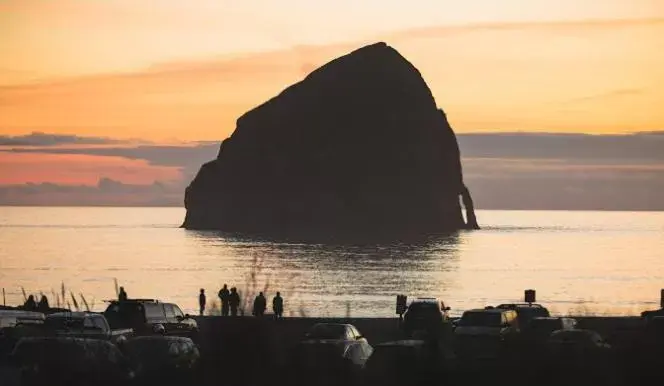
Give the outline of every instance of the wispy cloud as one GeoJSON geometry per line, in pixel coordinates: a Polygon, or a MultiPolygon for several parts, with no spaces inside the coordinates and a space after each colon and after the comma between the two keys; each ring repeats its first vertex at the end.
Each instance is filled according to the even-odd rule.
{"type": "Polygon", "coordinates": [[[52,134],[41,132],[34,132],[24,135],[0,135],[0,146],[46,146],[69,145],[101,145],[112,144],[131,143],[131,141],[116,139],[105,137],[90,137],[74,135],[58,134],[52,134]]]}

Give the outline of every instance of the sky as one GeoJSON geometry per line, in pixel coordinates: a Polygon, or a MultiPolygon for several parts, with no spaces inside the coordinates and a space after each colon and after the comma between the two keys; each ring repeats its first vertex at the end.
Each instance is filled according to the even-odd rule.
{"type": "MultiPolygon", "coordinates": [[[[570,183],[567,197],[578,197],[563,206],[599,205],[568,193],[582,189],[589,198],[603,193],[602,208],[657,208],[664,205],[648,193],[663,180],[661,158],[645,155],[637,162],[620,149],[661,139],[640,133],[664,130],[664,5],[661,0],[489,0],[351,1],[258,0],[241,2],[221,0],[0,0],[0,204],[67,204],[72,201],[103,205],[182,205],[182,191],[201,163],[216,156],[219,142],[234,132],[236,118],[328,61],[370,42],[387,41],[420,70],[457,133],[468,177],[477,187],[477,207],[510,207],[514,184],[498,187],[489,175],[500,172],[523,182],[518,186],[570,183]],[[534,154],[513,149],[504,134],[550,152],[543,176],[525,173],[521,162],[530,163],[534,154]],[[551,134],[580,138],[586,152],[604,155],[592,162],[569,155],[551,134]],[[599,179],[579,189],[574,181],[559,181],[572,170],[599,179]],[[597,136],[632,144],[616,146],[611,154],[602,153],[606,144],[597,136]],[[504,147],[499,163],[489,161],[492,150],[504,147]],[[171,153],[190,154],[190,159],[162,160],[171,153]],[[487,167],[500,164],[502,169],[489,173],[487,167]],[[634,176],[641,172],[650,177],[636,181],[634,176]],[[66,193],[56,195],[54,189],[66,189],[66,193]]],[[[538,208],[560,206],[553,197],[528,204],[538,208]]]]}

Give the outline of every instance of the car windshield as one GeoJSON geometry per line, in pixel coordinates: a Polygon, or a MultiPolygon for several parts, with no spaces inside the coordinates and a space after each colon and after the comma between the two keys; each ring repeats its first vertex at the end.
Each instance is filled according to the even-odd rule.
{"type": "Polygon", "coordinates": [[[437,303],[427,302],[415,302],[410,304],[407,311],[411,313],[415,313],[422,314],[426,313],[429,314],[439,314],[440,310],[437,303]]]}
{"type": "Polygon", "coordinates": [[[119,303],[111,303],[103,314],[112,328],[130,328],[134,326],[145,322],[143,305],[139,303],[127,303],[123,304],[119,303]]]}
{"type": "Polygon", "coordinates": [[[313,326],[309,332],[308,337],[318,339],[346,339],[346,330],[345,326],[341,325],[329,324],[318,324],[313,326]]]}
{"type": "Polygon", "coordinates": [[[59,317],[47,317],[43,324],[47,328],[56,330],[73,329],[84,329],[84,318],[76,318],[57,316],[59,317]]]}
{"type": "Polygon", "coordinates": [[[496,327],[501,325],[501,313],[485,312],[465,312],[459,322],[459,326],[467,326],[490,327],[496,327]]]}

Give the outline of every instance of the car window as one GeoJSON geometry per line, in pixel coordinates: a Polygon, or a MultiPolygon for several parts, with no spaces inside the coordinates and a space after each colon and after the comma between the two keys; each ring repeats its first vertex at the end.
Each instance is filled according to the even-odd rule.
{"type": "Polygon", "coordinates": [[[170,321],[176,321],[175,313],[171,304],[164,304],[163,306],[166,318],[170,321]]]}
{"type": "Polygon", "coordinates": [[[507,312],[506,315],[507,322],[509,325],[513,325],[516,324],[517,316],[518,315],[514,312],[507,312]]]}
{"type": "Polygon", "coordinates": [[[139,303],[112,303],[103,314],[111,327],[112,328],[131,328],[138,324],[145,323],[146,321],[146,317],[143,305],[139,303]]]}
{"type": "Polygon", "coordinates": [[[144,305],[145,309],[146,317],[149,319],[155,319],[160,320],[164,318],[164,311],[162,307],[162,304],[153,304],[147,303],[144,305]]]}
{"type": "Polygon", "coordinates": [[[441,312],[440,307],[439,309],[438,303],[428,302],[414,302],[409,305],[407,312],[413,315],[426,315],[434,317],[440,316],[441,312]]]}
{"type": "Polygon", "coordinates": [[[496,327],[500,326],[502,319],[501,314],[493,312],[492,313],[486,312],[465,312],[459,322],[459,326],[477,326],[496,327]]]}
{"type": "Polygon", "coordinates": [[[353,340],[356,338],[354,333],[353,332],[351,328],[345,328],[345,335],[346,339],[353,340]]]}
{"type": "Polygon", "coordinates": [[[171,305],[174,313],[176,317],[184,318],[184,314],[183,313],[179,307],[179,306],[178,306],[174,304],[171,305]]]}
{"type": "Polygon", "coordinates": [[[87,329],[94,328],[95,326],[93,319],[94,318],[85,317],[83,320],[83,327],[87,329]]]}
{"type": "Polygon", "coordinates": [[[101,317],[93,317],[92,319],[91,317],[94,326],[97,328],[102,330],[105,331],[107,330],[107,326],[105,320],[101,317]]]}

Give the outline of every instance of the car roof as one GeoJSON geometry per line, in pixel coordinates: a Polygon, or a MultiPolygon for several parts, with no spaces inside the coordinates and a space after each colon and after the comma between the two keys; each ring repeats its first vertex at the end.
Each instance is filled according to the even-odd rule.
{"type": "Polygon", "coordinates": [[[437,298],[421,297],[419,297],[412,300],[411,303],[435,303],[437,304],[439,302],[437,298]]]}
{"type": "Polygon", "coordinates": [[[117,300],[113,300],[107,301],[108,303],[113,304],[134,303],[162,303],[162,302],[156,299],[129,299],[125,300],[121,300],[123,301],[117,300]]]}
{"type": "Polygon", "coordinates": [[[381,343],[374,346],[375,347],[418,347],[422,346],[426,344],[426,342],[422,340],[412,339],[405,339],[407,340],[402,340],[392,341],[381,343]]]}
{"type": "Polygon", "coordinates": [[[350,327],[354,325],[344,323],[340,323],[324,322],[320,322],[322,323],[317,323],[312,326],[312,327],[319,326],[339,326],[350,327]]]}
{"type": "Polygon", "coordinates": [[[19,342],[30,343],[53,342],[77,344],[85,344],[89,343],[94,344],[105,344],[107,343],[112,344],[112,343],[106,340],[82,337],[74,337],[66,336],[68,337],[56,336],[33,336],[29,337],[24,337],[20,338],[19,342]],[[106,342],[106,343],[98,343],[100,342],[106,342]]]}
{"type": "Polygon", "coordinates": [[[40,312],[29,311],[15,310],[0,310],[0,317],[6,317],[29,318],[36,318],[40,319],[44,318],[44,314],[40,312]]]}
{"type": "Polygon", "coordinates": [[[546,308],[540,304],[536,303],[509,303],[507,304],[500,304],[494,308],[510,309],[517,308],[546,308]]]}
{"type": "Polygon", "coordinates": [[[172,336],[156,335],[146,335],[144,336],[137,336],[127,339],[126,343],[140,341],[191,341],[191,339],[187,337],[181,336],[172,336]]]}
{"type": "Polygon", "coordinates": [[[84,312],[57,312],[47,315],[46,314],[46,318],[79,318],[92,317],[97,315],[101,316],[100,314],[84,312]]]}
{"type": "Polygon", "coordinates": [[[509,309],[495,308],[486,308],[484,309],[473,309],[465,311],[464,310],[464,314],[469,313],[503,313],[512,311],[514,311],[509,309]]]}

